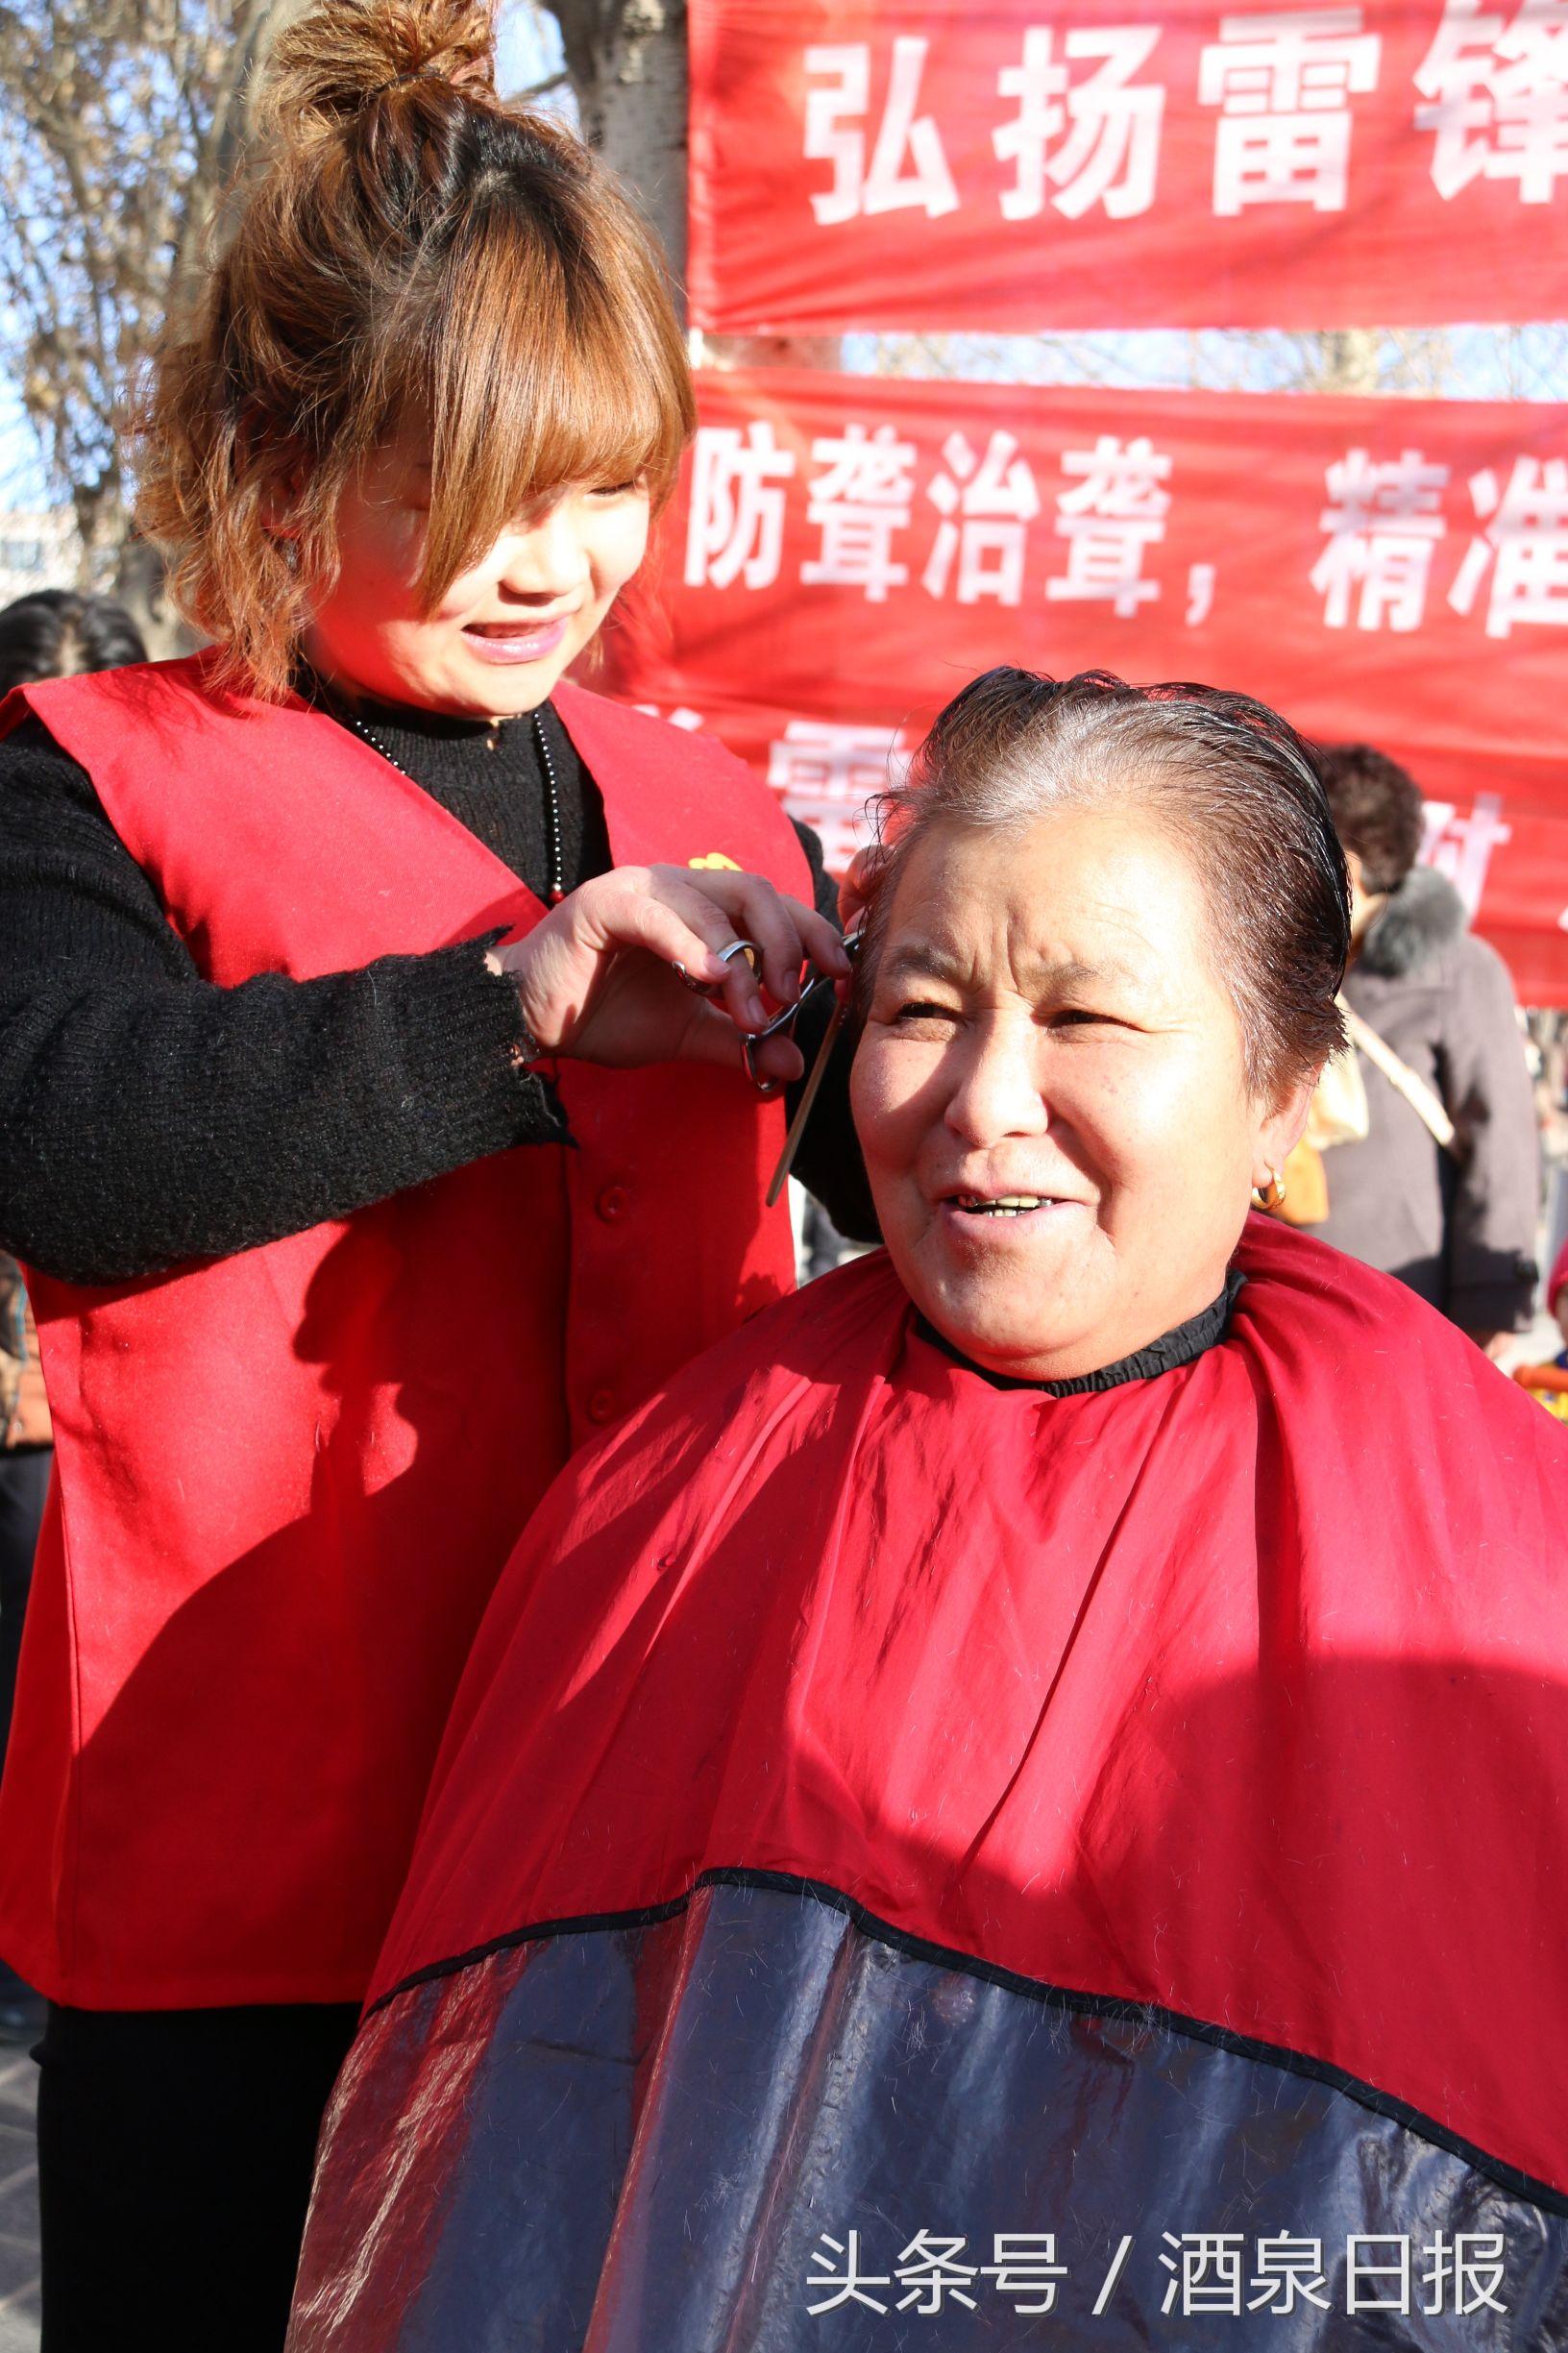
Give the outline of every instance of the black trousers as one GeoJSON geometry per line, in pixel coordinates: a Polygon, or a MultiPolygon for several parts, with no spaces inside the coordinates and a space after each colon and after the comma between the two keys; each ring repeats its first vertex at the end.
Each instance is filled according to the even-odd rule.
{"type": "Polygon", "coordinates": [[[11,1720],[22,1630],[36,1550],[53,1458],[53,1448],[45,1446],[0,1453],[0,1758],[4,1753],[11,1720]]]}
{"type": "Polygon", "coordinates": [[[134,2341],[157,2345],[161,2353],[282,2353],[306,2213],[316,2138],[331,2085],[355,2032],[358,2012],[351,2005],[263,2006],[162,2012],[96,2012],[50,2006],[39,2060],[38,2143],[43,2287],[42,2353],[100,2353],[134,2341]]]}
{"type": "MultiPolygon", "coordinates": [[[[0,1762],[4,1757],[12,1719],[22,1633],[36,1550],[53,1458],[53,1449],[47,1446],[0,1452],[0,1762]]],[[[24,2035],[34,2031],[31,2017],[36,1998],[9,1964],[0,1956],[0,2004],[10,2009],[22,2005],[16,2016],[24,2035]]]]}

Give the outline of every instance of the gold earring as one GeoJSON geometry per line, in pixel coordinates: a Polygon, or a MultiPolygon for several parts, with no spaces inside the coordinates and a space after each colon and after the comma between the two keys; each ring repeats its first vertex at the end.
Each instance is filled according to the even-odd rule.
{"type": "Polygon", "coordinates": [[[1268,1171],[1268,1182],[1266,1186],[1258,1186],[1253,1189],[1252,1199],[1255,1206],[1262,1211],[1277,1211],[1284,1203],[1286,1197],[1286,1185],[1278,1172],[1271,1166],[1268,1171]]]}

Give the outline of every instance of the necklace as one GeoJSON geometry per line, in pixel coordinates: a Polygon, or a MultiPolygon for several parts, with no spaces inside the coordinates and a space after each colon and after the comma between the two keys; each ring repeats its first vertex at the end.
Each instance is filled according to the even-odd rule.
{"type": "Polygon", "coordinates": [[[548,896],[550,905],[559,904],[564,897],[564,868],[559,794],[553,762],[540,712],[537,707],[532,715],[534,738],[541,757],[546,780],[547,811],[550,832],[550,881],[548,896]]]}
{"type": "MultiPolygon", "coordinates": [[[[531,714],[533,734],[544,774],[549,833],[550,865],[547,903],[556,906],[565,898],[562,827],[557,775],[539,709],[531,714]]],[[[358,714],[343,707],[335,714],[389,765],[418,784],[418,780],[358,714]]],[[[484,736],[487,752],[497,751],[508,722],[492,719],[484,736]]]]}

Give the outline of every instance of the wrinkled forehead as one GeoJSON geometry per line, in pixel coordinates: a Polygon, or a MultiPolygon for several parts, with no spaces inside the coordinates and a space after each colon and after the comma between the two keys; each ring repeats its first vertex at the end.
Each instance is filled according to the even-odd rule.
{"type": "Polygon", "coordinates": [[[917,831],[902,846],[878,900],[869,933],[864,989],[926,974],[970,985],[997,983],[1028,990],[1108,981],[1164,994],[1212,965],[1208,894],[1198,865],[1170,830],[1134,806],[1062,808],[1016,824],[991,825],[942,820],[917,831]]]}

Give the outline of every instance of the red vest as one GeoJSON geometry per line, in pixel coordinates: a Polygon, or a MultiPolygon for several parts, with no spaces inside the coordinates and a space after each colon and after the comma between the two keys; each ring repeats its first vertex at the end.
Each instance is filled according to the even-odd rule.
{"type": "MultiPolygon", "coordinates": [[[[0,1818],[0,1953],[55,1999],[90,2008],[358,1999],[396,1898],[449,1700],[493,1582],[536,1498],[581,1437],[641,1401],[681,1362],[792,1285],[789,1220],[760,1206],[784,1122],[734,1071],[672,1064],[636,1073],[567,1065],[559,1081],[576,1144],[501,1153],[340,1220],[233,1257],[96,1289],[30,1275],[55,1422],[58,1469],[37,1561],[0,1818]]],[[[200,657],[26,688],[25,700],[81,765],[206,980],[230,988],[265,971],[305,979],[541,919],[542,906],[459,821],[359,740],[316,711],[216,696],[200,657]]],[[[564,685],[555,705],[604,802],[615,863],[687,862],[717,852],[809,895],[805,857],[776,802],[719,746],[564,685]]]]}

